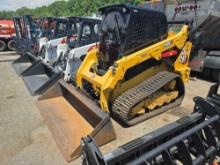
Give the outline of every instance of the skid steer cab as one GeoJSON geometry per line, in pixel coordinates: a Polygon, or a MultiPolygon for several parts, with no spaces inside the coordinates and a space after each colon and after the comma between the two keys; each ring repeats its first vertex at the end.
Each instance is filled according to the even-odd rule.
{"type": "Polygon", "coordinates": [[[30,53],[34,44],[36,43],[36,38],[34,38],[34,25],[35,25],[34,21],[30,15],[25,15],[21,17],[14,17],[14,21],[16,32],[17,51],[22,55],[16,60],[12,63],[12,65],[17,74],[20,76],[23,71],[28,68],[31,64],[31,63],[36,61],[36,57],[32,54],[30,53]]]}
{"type": "Polygon", "coordinates": [[[25,18],[30,17],[26,15],[27,16],[19,17],[13,17],[13,20],[16,33],[15,42],[16,40],[16,50],[18,54],[23,55],[26,53],[26,37],[25,22],[24,23],[25,18]]]}
{"type": "MultiPolygon", "coordinates": [[[[24,71],[29,67],[33,64],[31,63],[39,62],[41,54],[44,52],[44,46],[48,41],[62,37],[66,36],[67,30],[68,29],[63,29],[66,27],[67,21],[66,19],[62,18],[47,17],[36,20],[32,18],[32,17],[28,15],[24,15],[20,20],[20,24],[22,28],[21,34],[22,34],[22,41],[20,46],[22,50],[22,56],[20,57],[16,60],[12,64],[16,72],[20,77],[24,71]],[[62,31],[61,29],[60,31],[59,27],[63,27],[62,31]]],[[[19,26],[15,26],[18,27],[19,29],[19,26]]]]}
{"type": "Polygon", "coordinates": [[[98,32],[98,44],[89,51],[80,64],[74,75],[70,72],[71,84],[61,80],[49,89],[38,99],[37,106],[49,127],[60,149],[65,157],[68,161],[73,159],[80,155],[81,151],[80,140],[83,136],[89,135],[95,139],[99,146],[115,139],[115,134],[111,124],[110,115],[116,119],[121,125],[131,126],[141,122],[151,117],[164,112],[169,109],[179,105],[184,97],[184,82],[188,82],[190,71],[188,63],[191,47],[191,43],[189,40],[189,27],[184,24],[179,32],[169,31],[166,16],[162,13],[144,8],[122,4],[100,8],[100,12],[103,18],[98,32]]]}
{"type": "Polygon", "coordinates": [[[41,59],[38,63],[37,61],[22,73],[23,79],[27,87],[32,95],[41,94],[54,84],[60,79],[62,79],[65,73],[65,80],[70,81],[74,77],[75,73],[79,66],[82,62],[83,58],[87,53],[90,47],[95,46],[97,41],[97,33],[101,20],[100,18],[84,17],[69,17],[65,19],[68,20],[65,29],[62,24],[60,29],[64,28],[65,31],[67,29],[68,33],[66,37],[56,39],[48,41],[45,46],[45,52],[40,55],[41,59]]]}
{"type": "Polygon", "coordinates": [[[202,165],[208,164],[213,165],[217,165],[219,164],[220,134],[219,126],[220,128],[220,95],[216,93],[220,84],[216,84],[210,88],[207,100],[200,97],[194,97],[195,106],[195,110],[190,116],[186,116],[174,122],[152,132],[131,141],[104,155],[101,152],[92,137],[88,136],[82,139],[83,153],[82,165],[122,165],[129,164],[133,165],[148,164],[154,165],[155,164],[164,164],[169,165],[173,164],[202,165]]]}
{"type": "Polygon", "coordinates": [[[21,49],[22,41],[22,31],[21,33],[22,29],[21,22],[21,17],[13,17],[13,20],[15,29],[16,35],[14,39],[16,43],[16,53],[20,55],[22,54],[22,47],[21,49]]]}

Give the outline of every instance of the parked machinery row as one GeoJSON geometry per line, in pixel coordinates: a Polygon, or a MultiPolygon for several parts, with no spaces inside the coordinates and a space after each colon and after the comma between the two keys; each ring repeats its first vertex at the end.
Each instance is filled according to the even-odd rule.
{"type": "MultiPolygon", "coordinates": [[[[108,163],[101,155],[95,143],[100,146],[109,142],[116,138],[116,133],[111,122],[111,117],[124,127],[130,127],[179,105],[180,105],[184,97],[185,91],[184,83],[188,81],[190,73],[189,62],[192,47],[191,36],[191,27],[189,23],[185,21],[168,21],[164,13],[149,9],[126,4],[121,4],[99,8],[102,18],[86,17],[78,17],[52,18],[51,26],[48,26],[48,21],[41,24],[43,28],[36,28],[36,20],[32,20],[31,16],[25,16],[22,18],[14,18],[18,41],[22,33],[22,27],[25,34],[17,48],[18,52],[21,52],[21,57],[12,64],[16,71],[23,79],[27,87],[32,95],[42,95],[38,98],[37,105],[39,110],[50,130],[59,148],[68,162],[78,157],[83,152],[84,158],[84,163],[93,164],[99,163],[104,164],[108,163]],[[180,29],[176,31],[168,27],[177,23],[180,29]],[[86,137],[82,141],[83,145],[81,145],[81,138],[86,137]],[[86,147],[91,144],[92,148],[86,147]],[[43,36],[43,31],[47,32],[43,36]],[[56,38],[56,34],[60,34],[56,38]]],[[[172,159],[170,153],[164,154],[168,157],[165,161],[165,164],[172,159]]],[[[115,158],[120,164],[126,164],[126,161],[121,161],[119,157],[115,158]]],[[[135,153],[136,157],[132,157],[133,159],[138,158],[138,153],[135,153]]],[[[154,152],[151,147],[149,154],[154,152]]],[[[216,156],[212,152],[211,155],[216,156]]],[[[185,128],[184,123],[182,128],[185,128]]]]}

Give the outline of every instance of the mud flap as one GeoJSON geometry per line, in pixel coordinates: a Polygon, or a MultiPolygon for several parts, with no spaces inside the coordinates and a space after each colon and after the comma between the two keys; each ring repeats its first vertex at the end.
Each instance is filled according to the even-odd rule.
{"type": "Polygon", "coordinates": [[[17,75],[21,76],[24,71],[29,68],[32,64],[33,63],[37,63],[40,61],[38,60],[37,60],[31,56],[26,55],[22,55],[12,63],[12,66],[17,74],[17,75]]]}
{"type": "Polygon", "coordinates": [[[115,132],[112,125],[109,114],[104,112],[91,100],[86,96],[80,92],[71,84],[67,84],[64,80],[60,80],[43,94],[43,95],[39,97],[37,104],[38,108],[53,136],[60,150],[68,162],[78,157],[81,153],[81,147],[80,142],[82,137],[84,137],[89,134],[92,138],[93,137],[98,145],[102,145],[108,143],[116,138],[115,132]]]}
{"type": "Polygon", "coordinates": [[[212,164],[219,155],[220,143],[220,111],[219,107],[215,106],[210,102],[200,97],[196,97],[194,100],[198,109],[191,116],[187,116],[180,119],[173,123],[167,125],[161,128],[125,144],[121,146],[113,151],[105,155],[103,155],[96,144],[94,139],[90,136],[88,136],[82,139],[83,152],[83,165],[114,165],[121,164],[119,165],[128,164],[132,165],[147,164],[168,164],[166,165],[181,164],[197,165],[206,164],[212,164]]]}
{"type": "Polygon", "coordinates": [[[44,92],[54,84],[60,79],[62,78],[62,73],[59,71],[46,64],[42,62],[36,62],[27,69],[22,73],[23,79],[23,80],[25,83],[31,94],[32,95],[42,94],[44,92]]]}

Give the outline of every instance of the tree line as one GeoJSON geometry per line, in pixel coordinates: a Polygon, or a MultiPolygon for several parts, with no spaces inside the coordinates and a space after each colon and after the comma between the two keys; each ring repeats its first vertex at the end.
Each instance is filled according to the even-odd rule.
{"type": "Polygon", "coordinates": [[[25,7],[23,7],[14,11],[0,11],[0,19],[12,19],[13,16],[18,16],[27,15],[25,14],[31,15],[34,17],[53,16],[79,16],[90,15],[97,12],[100,7],[112,4],[125,3],[138,4],[143,2],[147,0],[70,0],[66,1],[60,0],[62,1],[56,1],[48,6],[43,5],[45,6],[34,8],[36,9],[32,9],[25,7]]]}
{"type": "MultiPolygon", "coordinates": [[[[0,19],[12,19],[13,16],[31,15],[36,18],[46,16],[81,16],[90,15],[97,12],[100,7],[113,4],[124,3],[138,4],[151,0],[59,0],[54,2],[48,6],[43,5],[43,6],[32,9],[25,7],[20,8],[14,11],[0,11],[0,19]]],[[[194,0],[165,0],[168,4],[176,2],[182,3],[189,2],[194,2],[194,0]]]]}

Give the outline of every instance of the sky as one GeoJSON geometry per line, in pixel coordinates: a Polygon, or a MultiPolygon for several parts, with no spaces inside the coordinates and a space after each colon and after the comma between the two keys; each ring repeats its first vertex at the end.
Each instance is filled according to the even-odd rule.
{"type": "Polygon", "coordinates": [[[0,11],[5,10],[15,10],[19,8],[24,7],[24,6],[29,8],[33,8],[45,5],[48,5],[57,0],[0,0],[0,11]]]}

